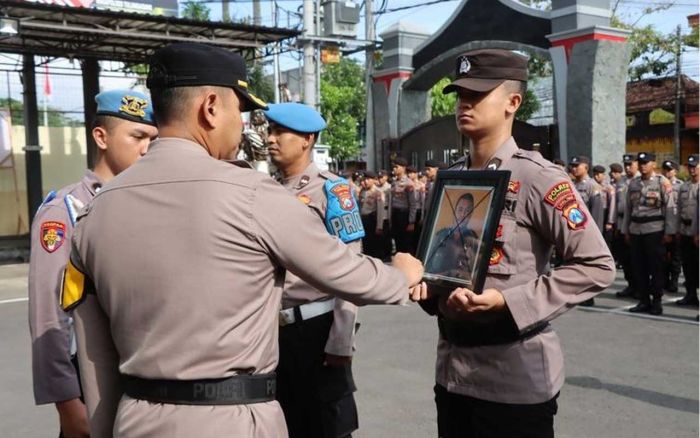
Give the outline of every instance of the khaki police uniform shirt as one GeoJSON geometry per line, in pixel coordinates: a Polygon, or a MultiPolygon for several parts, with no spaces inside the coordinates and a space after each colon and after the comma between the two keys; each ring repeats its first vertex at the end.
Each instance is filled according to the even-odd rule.
{"type": "Polygon", "coordinates": [[[419,207],[419,203],[414,192],[414,183],[405,175],[391,184],[391,209],[404,210],[408,210],[409,214],[409,224],[415,223],[417,211],[419,207]]]}
{"type": "MultiPolygon", "coordinates": [[[[387,219],[386,198],[385,193],[375,184],[371,189],[361,191],[361,215],[364,216],[374,214],[376,213],[377,231],[382,229],[383,220],[387,219]]],[[[370,232],[375,232],[376,230],[365,230],[366,233],[370,232]]]]}
{"type": "Polygon", "coordinates": [[[34,395],[36,404],[53,403],[78,398],[81,394],[77,375],[71,361],[73,337],[72,328],[72,318],[60,308],[59,301],[60,281],[70,253],[70,239],[73,232],[74,222],[81,208],[91,200],[103,182],[91,171],[87,170],[81,180],[58,191],[53,199],[43,202],[36,214],[32,224],[29,275],[29,321],[32,346],[32,368],[34,395]]]}
{"type": "MultiPolygon", "coordinates": [[[[484,288],[495,288],[501,292],[518,330],[522,333],[545,321],[550,321],[580,303],[593,297],[611,284],[615,276],[615,265],[599,229],[592,223],[588,209],[561,168],[546,160],[539,153],[519,150],[511,137],[494,155],[488,163],[496,163],[500,170],[510,170],[512,174],[484,288]],[[562,266],[550,270],[549,263],[553,246],[563,259],[562,266]]],[[[556,334],[550,326],[534,337],[510,344],[472,347],[459,347],[441,338],[438,343],[438,355],[435,380],[449,391],[485,400],[504,403],[529,404],[545,402],[558,393],[564,382],[563,354],[556,334]]],[[[461,319],[466,316],[447,307],[444,295],[439,302],[439,309],[446,318],[461,319]]]]}
{"type": "Polygon", "coordinates": [[[698,202],[699,184],[689,180],[682,184],[679,191],[678,204],[678,222],[677,229],[680,234],[684,236],[691,236],[698,235],[698,202]]]}
{"type": "Polygon", "coordinates": [[[602,186],[603,190],[603,194],[605,215],[605,219],[604,221],[605,225],[614,225],[617,219],[616,204],[616,187],[606,180],[602,186]]]}
{"type": "Polygon", "coordinates": [[[672,185],[664,176],[653,173],[649,179],[645,180],[638,176],[631,180],[628,187],[623,228],[623,233],[637,235],[648,234],[662,231],[670,236],[676,233],[677,223],[676,207],[673,197],[672,185]],[[642,223],[638,220],[649,220],[642,223]]]}
{"type": "Polygon", "coordinates": [[[118,373],[149,379],[179,380],[221,378],[243,373],[257,374],[274,372],[278,358],[278,323],[285,268],[316,288],[358,304],[379,303],[405,304],[408,297],[405,275],[375,259],[358,254],[327,233],[315,214],[268,175],[211,158],[202,146],[184,139],[162,138],[152,142],[146,155],[101,190],[78,223],[73,237],[72,262],[94,285],[97,294],[88,296],[75,310],[76,330],[83,385],[93,437],[109,436],[114,423],[114,435],[133,437],[287,437],[283,414],[277,401],[247,405],[197,406],[150,403],[124,396],[118,383],[118,373]]]}
{"type": "Polygon", "coordinates": [[[626,193],[628,185],[628,181],[624,175],[619,181],[615,182],[614,186],[615,190],[615,210],[616,218],[615,222],[616,230],[622,230],[623,224],[626,197],[626,193]]]}
{"type": "Polygon", "coordinates": [[[587,176],[585,176],[582,180],[574,182],[575,188],[579,193],[589,211],[590,211],[593,222],[598,226],[600,230],[604,230],[604,211],[605,205],[603,197],[603,189],[595,180],[587,176]]]}
{"type": "MultiPolygon", "coordinates": [[[[327,171],[320,171],[315,164],[311,163],[302,174],[282,180],[282,185],[311,210],[325,228],[325,221],[327,205],[327,199],[324,186],[327,180],[337,180],[339,177],[327,171]]],[[[333,312],[334,318],[325,348],[325,353],[342,356],[353,356],[355,341],[355,327],[357,320],[357,306],[344,300],[336,299],[333,312]]],[[[332,299],[332,297],[318,290],[291,272],[287,272],[282,300],[282,308],[286,309],[313,302],[332,299]]],[[[348,247],[354,252],[360,253],[362,249],[361,239],[348,243],[348,247]]],[[[324,264],[320,264],[319,269],[324,269],[324,264]]]]}

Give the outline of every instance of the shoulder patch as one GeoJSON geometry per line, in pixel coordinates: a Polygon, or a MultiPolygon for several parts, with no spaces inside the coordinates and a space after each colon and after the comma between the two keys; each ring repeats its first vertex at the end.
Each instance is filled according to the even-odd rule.
{"type": "Polygon", "coordinates": [[[562,211],[562,216],[566,221],[569,229],[574,230],[584,229],[587,222],[587,217],[583,210],[580,209],[570,182],[566,181],[562,181],[551,187],[545,194],[544,201],[552,206],[557,210],[562,211]]]}
{"type": "Polygon", "coordinates": [[[328,201],[325,216],[326,227],[329,233],[336,236],[346,243],[361,239],[365,234],[359,210],[348,181],[340,177],[335,180],[327,180],[324,185],[324,190],[328,201]]]}
{"type": "Polygon", "coordinates": [[[63,244],[66,238],[66,227],[64,223],[56,221],[46,221],[41,224],[39,237],[42,248],[49,253],[52,253],[59,249],[63,244]]]}

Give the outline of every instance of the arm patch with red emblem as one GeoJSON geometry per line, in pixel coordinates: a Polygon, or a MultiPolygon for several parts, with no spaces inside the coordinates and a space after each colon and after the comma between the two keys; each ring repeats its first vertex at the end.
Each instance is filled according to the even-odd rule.
{"type": "Polygon", "coordinates": [[[42,248],[49,253],[53,253],[61,247],[66,239],[66,227],[64,223],[56,221],[46,221],[41,224],[39,237],[42,248]]]}
{"type": "Polygon", "coordinates": [[[583,210],[580,209],[575,194],[574,190],[570,182],[566,181],[562,181],[551,187],[546,193],[544,197],[544,201],[552,206],[557,210],[562,211],[562,216],[566,221],[568,227],[572,230],[580,230],[585,228],[587,221],[587,217],[583,210]]]}

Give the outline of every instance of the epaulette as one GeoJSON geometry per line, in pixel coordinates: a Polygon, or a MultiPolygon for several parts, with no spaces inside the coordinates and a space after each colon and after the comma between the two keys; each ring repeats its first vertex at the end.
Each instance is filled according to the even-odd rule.
{"type": "Polygon", "coordinates": [[[339,178],[332,173],[326,170],[320,170],[318,175],[327,180],[331,180],[332,181],[337,179],[339,178]]]}
{"type": "MultiPolygon", "coordinates": [[[[518,158],[525,159],[538,165],[543,168],[548,167],[549,161],[545,160],[543,156],[539,152],[535,151],[528,151],[523,149],[519,149],[513,156],[518,158]]],[[[553,163],[550,164],[554,165],[553,163]]]]}

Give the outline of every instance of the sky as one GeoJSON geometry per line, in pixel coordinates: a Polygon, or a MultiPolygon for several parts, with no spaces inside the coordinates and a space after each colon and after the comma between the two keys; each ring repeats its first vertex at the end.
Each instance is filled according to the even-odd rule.
{"type": "MultiPolygon", "coordinates": [[[[457,0],[447,0],[439,3],[426,5],[429,0],[386,0],[385,8],[391,10],[413,5],[421,5],[414,8],[379,15],[376,21],[376,30],[377,36],[399,20],[423,27],[427,33],[431,34],[438,30],[450,17],[462,2],[457,0]]],[[[662,32],[669,33],[674,32],[677,25],[681,25],[684,32],[688,32],[687,16],[699,11],[697,0],[676,0],[673,6],[667,10],[642,17],[644,8],[658,5],[660,0],[621,0],[619,15],[627,22],[639,20],[638,25],[650,24],[662,32]]],[[[66,112],[72,118],[82,119],[82,96],[75,91],[82,89],[79,66],[76,60],[72,62],[65,59],[56,59],[49,62],[50,79],[52,94],[46,104],[66,112]]],[[[10,71],[20,69],[21,65],[16,56],[0,53],[0,97],[7,98],[9,82],[9,96],[16,99],[21,99],[21,85],[18,75],[10,71]]],[[[100,81],[103,89],[132,87],[134,80],[116,71],[121,66],[117,63],[102,63],[103,72],[100,81]]],[[[301,9],[302,2],[297,0],[276,0],[280,10],[278,25],[282,27],[299,25],[300,19],[294,14],[301,9]]],[[[698,50],[691,48],[682,55],[682,72],[695,79],[700,80],[698,50]]],[[[234,20],[252,17],[252,0],[232,1],[230,7],[234,20]]],[[[261,0],[262,25],[269,26],[275,25],[272,19],[272,1],[261,0]]],[[[283,54],[280,61],[283,70],[300,66],[299,55],[283,54]]],[[[46,78],[43,67],[37,67],[37,84],[40,110],[43,105],[43,89],[46,78]]],[[[221,0],[195,0],[205,2],[211,8],[211,18],[218,21],[221,17],[221,0]]],[[[364,8],[361,14],[361,21],[358,25],[358,38],[364,39],[364,8]]],[[[381,1],[374,0],[373,10],[378,10],[382,5],[381,1]]],[[[357,55],[358,59],[362,59],[362,55],[357,55]]]]}

